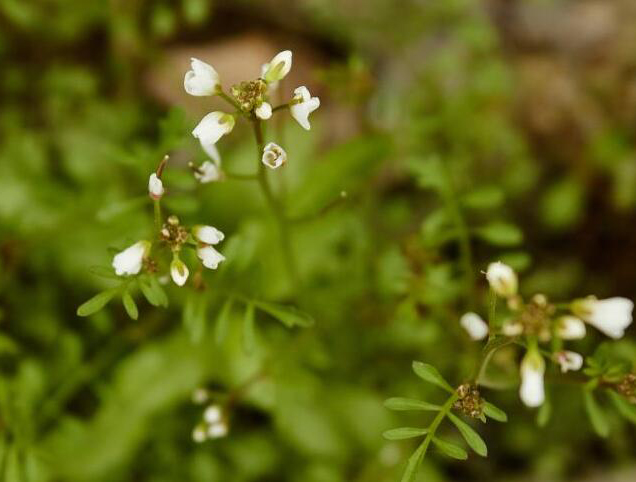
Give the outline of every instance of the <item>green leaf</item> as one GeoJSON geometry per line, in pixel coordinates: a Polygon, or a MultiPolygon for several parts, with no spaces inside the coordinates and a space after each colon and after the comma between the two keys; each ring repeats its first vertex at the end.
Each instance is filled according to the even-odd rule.
{"type": "Polygon", "coordinates": [[[452,413],[449,413],[448,416],[451,421],[458,429],[469,446],[479,455],[483,457],[487,457],[487,446],[479,434],[475,430],[452,413]]]}
{"type": "Polygon", "coordinates": [[[125,290],[122,296],[123,305],[127,313],[131,319],[136,320],[138,319],[138,309],[136,304],[129,291],[125,290]]]}
{"type": "Polygon", "coordinates": [[[500,206],[504,200],[504,196],[502,190],[495,186],[485,186],[472,191],[468,193],[463,197],[462,202],[466,207],[473,209],[491,209],[500,206]]]}
{"type": "Polygon", "coordinates": [[[489,402],[484,402],[484,412],[486,416],[500,422],[507,422],[508,418],[505,412],[489,402]]]}
{"type": "Polygon", "coordinates": [[[93,266],[89,268],[89,272],[97,276],[110,279],[114,279],[121,280],[120,276],[116,275],[112,267],[100,266],[93,266]]]}
{"type": "Polygon", "coordinates": [[[423,457],[428,447],[428,440],[424,440],[418,447],[414,453],[410,456],[404,473],[401,479],[401,482],[413,482],[416,472],[420,465],[423,457]]]}
{"type": "Polygon", "coordinates": [[[552,411],[552,406],[550,400],[546,398],[545,402],[541,406],[537,414],[536,420],[538,427],[545,427],[549,421],[551,417],[552,411]]]}
{"type": "Polygon", "coordinates": [[[436,411],[441,410],[441,406],[432,404],[421,400],[398,397],[388,398],[384,403],[384,406],[389,409],[398,411],[413,410],[436,411]]]}
{"type": "Polygon", "coordinates": [[[314,324],[314,319],[308,314],[299,310],[294,307],[275,303],[260,301],[253,301],[253,303],[256,307],[265,312],[285,325],[290,328],[295,326],[308,327],[314,324]]]}
{"type": "Polygon", "coordinates": [[[453,389],[445,380],[441,375],[436,368],[429,364],[417,361],[414,361],[412,365],[413,370],[418,376],[424,380],[437,386],[451,393],[455,393],[453,389]]]}
{"type": "Polygon", "coordinates": [[[595,432],[601,437],[607,437],[609,434],[609,425],[605,415],[591,392],[587,390],[584,390],[584,401],[586,410],[595,432]]]}
{"type": "Polygon", "coordinates": [[[383,437],[388,440],[400,440],[405,439],[412,438],[424,435],[428,433],[428,428],[404,427],[399,428],[388,430],[383,433],[383,437]]]}
{"type": "Polygon", "coordinates": [[[221,309],[217,318],[215,328],[215,340],[218,345],[223,342],[227,335],[231,313],[232,308],[234,299],[230,297],[226,300],[221,309]]]}
{"type": "Polygon", "coordinates": [[[139,278],[139,285],[143,294],[150,304],[157,307],[168,307],[168,299],[166,294],[155,276],[143,276],[139,278]]]}
{"type": "Polygon", "coordinates": [[[517,245],[523,241],[523,235],[521,231],[517,226],[507,223],[499,221],[495,221],[480,228],[476,229],[476,234],[485,241],[496,246],[512,246],[517,245]]]}
{"type": "Polygon", "coordinates": [[[246,307],[244,315],[243,322],[242,343],[243,349],[246,354],[251,354],[253,351],[255,343],[255,329],[254,325],[255,315],[255,308],[253,303],[249,302],[246,307]]]}
{"type": "Polygon", "coordinates": [[[609,395],[617,409],[620,414],[626,419],[635,424],[636,424],[636,406],[630,403],[624,398],[617,393],[613,391],[608,391],[609,395]]]}
{"type": "Polygon", "coordinates": [[[447,442],[435,437],[433,437],[432,441],[437,448],[446,455],[452,458],[460,460],[466,460],[468,456],[466,451],[462,448],[451,443],[447,442]]]}
{"type": "Polygon", "coordinates": [[[99,293],[94,296],[81,305],[77,310],[77,315],[84,317],[89,316],[95,313],[100,310],[116,295],[119,290],[118,288],[114,288],[99,293]]]}

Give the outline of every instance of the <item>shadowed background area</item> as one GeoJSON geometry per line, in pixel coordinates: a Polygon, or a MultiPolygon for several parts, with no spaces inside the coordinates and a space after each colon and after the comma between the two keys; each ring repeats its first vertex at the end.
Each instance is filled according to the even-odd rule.
{"type": "MultiPolygon", "coordinates": [[[[109,0],[0,0],[0,479],[8,482],[71,481],[214,481],[397,482],[416,442],[383,440],[384,430],[403,425],[421,426],[429,414],[390,412],[382,404],[390,396],[411,396],[439,403],[439,393],[410,372],[411,360],[427,360],[457,385],[468,378],[480,349],[457,323],[471,299],[486,300],[488,287],[480,271],[498,258],[517,269],[524,294],[542,292],[555,302],[588,295],[636,297],[636,3],[632,0],[109,0]],[[271,177],[290,214],[311,218],[293,229],[294,254],[303,283],[301,292],[285,272],[281,244],[261,195],[250,182],[195,183],[186,165],[207,160],[191,132],[203,114],[228,107],[219,98],[187,96],[182,84],[192,56],[214,65],[225,88],[260,75],[261,65],[285,48],[293,51],[293,68],[274,95],[274,105],[288,100],[297,86],[304,85],[322,100],[307,133],[285,112],[269,121],[266,135],[286,149],[289,162],[271,177]],[[209,223],[226,232],[231,274],[206,273],[209,298],[196,328],[188,314],[192,292],[168,285],[169,308],[152,308],[139,294],[139,320],[130,320],[119,300],[87,319],[76,316],[77,306],[113,282],[95,275],[95,267],[110,267],[113,253],[152,233],[152,205],[147,196],[147,178],[167,152],[171,157],[166,172],[164,210],[191,224],[209,223]],[[314,316],[314,327],[288,329],[262,313],[257,316],[254,350],[246,352],[240,302],[231,309],[225,341],[218,343],[218,320],[227,291],[295,305],[314,316]],[[203,409],[191,402],[191,391],[203,385],[231,404],[229,436],[197,445],[190,437],[203,409]],[[460,236],[449,198],[459,206],[470,241],[472,287],[466,287],[460,236]],[[451,188],[438,186],[437,161],[448,167],[451,188]],[[347,197],[321,212],[346,190],[347,197]]],[[[600,396],[611,430],[608,438],[597,437],[587,419],[580,387],[565,383],[549,386],[551,412],[540,415],[522,406],[517,394],[519,349],[507,346],[493,357],[493,375],[502,391],[483,389],[508,414],[509,422],[478,426],[490,453],[460,463],[433,452],[425,460],[418,481],[627,481],[636,478],[636,428],[600,396]]],[[[248,124],[240,124],[218,144],[225,169],[241,173],[253,171],[255,147],[248,124]]],[[[636,363],[635,328],[611,347],[596,331],[572,345],[583,354],[620,360],[632,372],[636,363]]]]}

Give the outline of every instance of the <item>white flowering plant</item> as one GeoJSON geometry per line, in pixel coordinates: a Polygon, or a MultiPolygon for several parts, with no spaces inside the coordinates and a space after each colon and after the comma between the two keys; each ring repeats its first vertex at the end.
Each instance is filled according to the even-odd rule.
{"type": "Polygon", "coordinates": [[[0,104],[0,480],[9,482],[92,481],[248,481],[367,482],[479,480],[584,480],[591,474],[611,478],[619,470],[631,477],[636,439],[636,344],[632,320],[636,278],[631,259],[636,192],[631,43],[636,22],[627,2],[366,2],[316,0],[309,3],[189,0],[133,2],[53,2],[0,2],[0,104]]]}

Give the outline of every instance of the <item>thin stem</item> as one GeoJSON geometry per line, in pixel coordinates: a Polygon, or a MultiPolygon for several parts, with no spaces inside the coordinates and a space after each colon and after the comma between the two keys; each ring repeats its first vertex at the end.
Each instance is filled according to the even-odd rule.
{"type": "Polygon", "coordinates": [[[300,279],[295,264],[290,230],[283,207],[273,192],[267,176],[266,166],[261,162],[261,158],[264,147],[264,142],[261,121],[256,118],[252,118],[252,122],[257,146],[257,162],[259,167],[258,176],[258,182],[269,206],[277,222],[281,240],[284,260],[289,277],[294,286],[298,288],[300,279]]]}
{"type": "Polygon", "coordinates": [[[280,110],[289,108],[291,106],[287,103],[273,107],[272,109],[272,113],[276,112],[280,110]]]}
{"type": "Polygon", "coordinates": [[[242,111],[238,102],[227,94],[219,87],[217,93],[217,95],[229,103],[236,109],[240,112],[242,112],[242,111]]]}
{"type": "Polygon", "coordinates": [[[162,226],[162,218],[161,213],[160,200],[157,199],[153,201],[154,207],[154,218],[155,230],[157,234],[159,234],[161,230],[162,226]]]}
{"type": "Polygon", "coordinates": [[[453,405],[458,398],[458,393],[453,393],[444,404],[434,419],[429,427],[425,438],[418,448],[416,450],[414,454],[416,458],[415,465],[416,469],[420,465],[434,436],[437,429],[443,420],[448,414],[453,405]]]}

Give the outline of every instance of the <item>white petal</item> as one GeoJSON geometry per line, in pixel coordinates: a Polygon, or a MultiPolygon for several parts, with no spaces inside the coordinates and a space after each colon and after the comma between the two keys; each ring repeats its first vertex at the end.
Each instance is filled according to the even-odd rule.
{"type": "Polygon", "coordinates": [[[627,298],[617,297],[601,300],[591,297],[583,300],[577,300],[572,305],[573,312],[608,336],[617,339],[622,337],[626,328],[632,323],[633,302],[627,298]]]}
{"type": "Polygon", "coordinates": [[[562,374],[570,370],[575,371],[580,369],[583,365],[583,356],[578,353],[571,351],[562,351],[555,354],[555,359],[559,364],[561,368],[562,374]]]}
{"type": "Polygon", "coordinates": [[[480,316],[475,313],[470,312],[463,315],[460,320],[460,324],[468,333],[470,337],[474,340],[482,340],[488,335],[489,329],[487,324],[480,316]]]}
{"type": "Polygon", "coordinates": [[[522,324],[518,322],[509,322],[504,323],[502,327],[502,333],[506,336],[512,337],[520,335],[523,333],[524,329],[522,324]]]}
{"type": "Polygon", "coordinates": [[[200,241],[207,244],[215,245],[224,240],[224,233],[212,226],[204,225],[198,225],[193,227],[193,233],[196,238],[200,241]]]}
{"type": "Polygon", "coordinates": [[[219,422],[221,423],[216,423],[209,426],[207,433],[208,437],[213,438],[220,438],[226,436],[228,432],[228,428],[225,423],[219,422]]]}
{"type": "Polygon", "coordinates": [[[211,246],[205,246],[197,249],[197,255],[201,260],[203,265],[207,268],[212,269],[216,269],[221,262],[225,260],[224,256],[211,246]]]}
{"type": "Polygon", "coordinates": [[[220,180],[222,176],[219,167],[214,163],[209,161],[205,161],[194,173],[194,177],[203,184],[220,180]]]}
{"type": "Polygon", "coordinates": [[[263,120],[266,120],[272,117],[272,108],[270,104],[266,102],[262,102],[260,106],[255,109],[255,113],[257,117],[263,120]]]}
{"type": "Polygon", "coordinates": [[[585,325],[582,320],[574,316],[567,315],[560,317],[557,321],[556,332],[559,337],[565,340],[581,339],[585,337],[586,333],[585,325]]]}
{"type": "Polygon", "coordinates": [[[496,262],[489,265],[486,274],[487,279],[491,287],[497,295],[504,297],[509,297],[515,295],[517,292],[517,284],[518,286],[517,276],[510,266],[500,262],[496,262]]]}
{"type": "Polygon", "coordinates": [[[148,188],[150,196],[154,199],[160,199],[163,195],[165,191],[162,182],[155,173],[152,173],[149,178],[148,184],[148,188]]]}
{"type": "Polygon", "coordinates": [[[209,424],[214,424],[220,421],[222,417],[222,413],[220,407],[217,405],[211,405],[206,408],[203,416],[204,420],[209,424]]]}
{"type": "Polygon", "coordinates": [[[192,69],[185,74],[184,81],[184,87],[187,93],[194,96],[205,96],[214,95],[220,83],[219,76],[215,69],[207,63],[194,58],[191,58],[191,65],[192,69]]]}
{"type": "Polygon", "coordinates": [[[175,257],[171,263],[170,270],[171,276],[175,284],[179,286],[183,286],[187,280],[189,275],[189,271],[186,265],[181,261],[175,257]]]}
{"type": "Polygon", "coordinates": [[[267,83],[270,83],[279,81],[289,73],[292,65],[292,52],[288,50],[280,52],[268,63],[265,71],[262,76],[267,83]]]}
{"type": "Polygon", "coordinates": [[[114,256],[112,265],[117,275],[121,276],[126,275],[137,275],[141,270],[144,257],[148,254],[151,244],[149,241],[139,241],[114,256]]]}
{"type": "Polygon", "coordinates": [[[216,111],[206,115],[199,123],[192,132],[193,136],[199,139],[202,145],[202,146],[214,144],[224,135],[232,131],[235,123],[233,116],[220,111],[216,111]]]}
{"type": "Polygon", "coordinates": [[[320,101],[318,97],[312,97],[307,88],[302,86],[294,90],[294,97],[290,106],[290,112],[293,118],[306,130],[310,130],[310,126],[308,116],[320,106],[320,101]]]}
{"type": "Polygon", "coordinates": [[[193,430],[192,435],[193,440],[198,443],[200,443],[204,442],[207,438],[207,434],[206,429],[205,427],[201,425],[197,425],[193,430]]]}
{"type": "Polygon", "coordinates": [[[532,353],[528,352],[524,358],[521,365],[521,376],[520,397],[523,403],[530,407],[537,407],[543,404],[545,398],[544,385],[544,378],[545,364],[542,357],[537,353],[532,353]]]}
{"type": "Polygon", "coordinates": [[[202,147],[206,153],[217,165],[220,164],[221,160],[220,154],[217,147],[215,143],[201,143],[202,147]]]}

